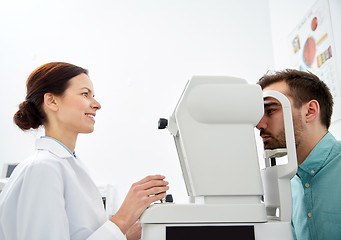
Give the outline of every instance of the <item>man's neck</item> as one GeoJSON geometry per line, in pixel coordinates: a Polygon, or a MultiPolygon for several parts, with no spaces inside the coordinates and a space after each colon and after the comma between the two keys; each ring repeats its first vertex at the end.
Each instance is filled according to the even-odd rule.
{"type": "Polygon", "coordinates": [[[296,150],[297,154],[297,159],[298,165],[302,164],[307,157],[308,157],[311,152],[324,136],[327,134],[328,130],[326,129],[321,129],[317,131],[308,131],[309,134],[308,135],[303,138],[305,138],[304,143],[299,145],[296,150]]]}

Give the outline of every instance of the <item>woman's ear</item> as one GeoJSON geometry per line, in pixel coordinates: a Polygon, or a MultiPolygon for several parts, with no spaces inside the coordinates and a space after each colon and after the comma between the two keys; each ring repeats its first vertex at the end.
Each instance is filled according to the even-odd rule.
{"type": "Polygon", "coordinates": [[[58,106],[57,101],[55,97],[56,96],[51,93],[45,93],[44,96],[44,106],[48,109],[52,111],[56,111],[58,110],[58,106]]]}
{"type": "Polygon", "coordinates": [[[305,116],[307,124],[308,123],[310,123],[314,121],[319,118],[320,111],[320,107],[318,101],[314,100],[312,100],[305,104],[306,110],[305,116]]]}

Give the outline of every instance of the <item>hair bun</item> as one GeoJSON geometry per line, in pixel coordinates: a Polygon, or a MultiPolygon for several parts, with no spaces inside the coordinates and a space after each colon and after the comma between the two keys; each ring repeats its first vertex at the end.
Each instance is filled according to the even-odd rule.
{"type": "Polygon", "coordinates": [[[43,119],[41,115],[33,102],[24,101],[19,105],[19,109],[15,114],[13,118],[13,119],[15,123],[20,129],[24,130],[28,130],[32,128],[35,129],[39,127],[42,123],[42,119],[43,119]]]}

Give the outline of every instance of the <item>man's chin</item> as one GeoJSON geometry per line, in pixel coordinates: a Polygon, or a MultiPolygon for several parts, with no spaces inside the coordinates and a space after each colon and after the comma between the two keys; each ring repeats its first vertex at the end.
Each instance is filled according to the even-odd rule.
{"type": "Polygon", "coordinates": [[[286,146],[279,145],[275,145],[267,144],[264,143],[264,149],[267,150],[271,150],[281,148],[286,148],[286,146]]]}
{"type": "Polygon", "coordinates": [[[264,145],[264,150],[272,150],[277,148],[271,147],[265,147],[264,145]]]}
{"type": "Polygon", "coordinates": [[[278,148],[280,148],[276,145],[272,144],[268,142],[263,142],[264,148],[266,150],[272,150],[278,148]]]}

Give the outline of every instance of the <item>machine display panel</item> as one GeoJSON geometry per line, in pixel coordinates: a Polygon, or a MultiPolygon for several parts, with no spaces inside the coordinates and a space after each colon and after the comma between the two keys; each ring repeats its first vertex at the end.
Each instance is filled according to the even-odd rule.
{"type": "Polygon", "coordinates": [[[166,229],[166,240],[189,240],[193,239],[197,240],[218,239],[228,239],[235,240],[233,239],[244,240],[255,240],[254,230],[254,226],[167,226],[166,229]]]}

